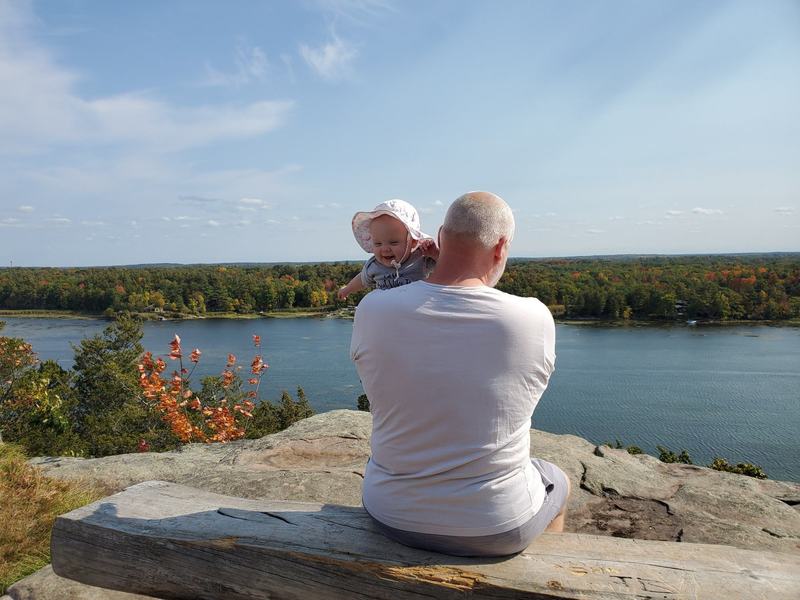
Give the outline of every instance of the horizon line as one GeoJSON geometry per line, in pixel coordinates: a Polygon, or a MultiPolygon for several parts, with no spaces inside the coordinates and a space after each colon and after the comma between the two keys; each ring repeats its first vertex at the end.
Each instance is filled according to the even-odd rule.
{"type": "MultiPolygon", "coordinates": [[[[326,264],[347,263],[361,263],[366,259],[334,259],[336,260],[296,261],[248,261],[202,262],[185,263],[177,262],[167,262],[79,265],[43,266],[39,265],[27,266],[0,266],[0,270],[19,269],[52,269],[89,268],[125,268],[170,267],[221,266],[243,266],[248,265],[257,266],[326,264]]],[[[800,255],[800,251],[753,251],[749,252],[720,252],[698,253],[638,253],[634,252],[614,254],[593,254],[558,256],[521,256],[509,257],[509,262],[518,261],[581,260],[589,259],[604,260],[640,258],[678,258],[701,257],[746,257],[785,255],[800,255]]]]}

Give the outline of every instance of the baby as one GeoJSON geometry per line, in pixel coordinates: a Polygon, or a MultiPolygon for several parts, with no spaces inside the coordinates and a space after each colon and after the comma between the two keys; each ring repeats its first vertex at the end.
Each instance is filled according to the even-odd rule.
{"type": "Polygon", "coordinates": [[[338,291],[338,299],[344,299],[350,294],[371,287],[379,289],[389,289],[427,278],[433,269],[439,251],[433,239],[420,231],[420,220],[416,209],[410,204],[402,200],[394,199],[379,204],[372,212],[359,212],[353,217],[352,224],[353,233],[360,246],[367,252],[374,255],[365,263],[361,272],[338,291]]]}

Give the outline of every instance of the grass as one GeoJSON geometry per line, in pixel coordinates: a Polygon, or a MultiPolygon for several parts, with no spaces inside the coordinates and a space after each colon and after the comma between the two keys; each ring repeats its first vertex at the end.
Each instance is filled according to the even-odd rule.
{"type": "Polygon", "coordinates": [[[108,491],[85,483],[52,479],[44,476],[41,470],[28,464],[21,450],[13,445],[0,443],[0,514],[2,518],[0,525],[0,595],[5,593],[7,587],[48,564],[50,560],[50,535],[55,517],[108,495],[108,491]]]}
{"type": "Polygon", "coordinates": [[[40,318],[86,319],[94,319],[102,317],[102,315],[75,311],[61,310],[16,309],[4,309],[0,311],[0,317],[17,317],[40,318]]]}

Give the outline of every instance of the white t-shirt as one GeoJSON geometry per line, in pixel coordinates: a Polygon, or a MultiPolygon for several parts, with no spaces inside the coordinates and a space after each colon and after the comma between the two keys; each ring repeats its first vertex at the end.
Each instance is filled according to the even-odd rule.
{"type": "Polygon", "coordinates": [[[516,297],[489,287],[442,286],[421,281],[394,289],[371,291],[357,307],[350,352],[370,403],[373,420],[372,455],[366,467],[362,503],[375,518],[389,526],[408,531],[457,536],[483,536],[511,530],[529,520],[542,507],[545,491],[540,477],[530,463],[529,434],[533,410],[546,387],[555,362],[555,326],[549,310],[537,299],[516,297]]]}

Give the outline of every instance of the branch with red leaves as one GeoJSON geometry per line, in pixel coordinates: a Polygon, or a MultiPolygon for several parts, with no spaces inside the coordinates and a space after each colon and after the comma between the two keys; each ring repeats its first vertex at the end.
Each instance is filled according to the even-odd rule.
{"type": "Polygon", "coordinates": [[[251,418],[262,377],[268,367],[261,354],[261,336],[253,335],[253,342],[258,352],[251,363],[250,376],[247,383],[254,388],[248,391],[244,400],[231,400],[225,395],[236,379],[236,355],[229,354],[221,378],[222,396],[203,401],[199,395],[190,388],[189,380],[199,362],[202,352],[196,348],[190,353],[191,371],[184,367],[180,336],[176,335],[170,343],[169,360],[178,361],[179,366],[168,379],[164,374],[168,364],[160,357],[154,358],[151,352],[145,352],[139,365],[139,382],[146,402],[161,413],[163,419],[182,442],[226,442],[244,437],[247,419],[251,418]]]}

